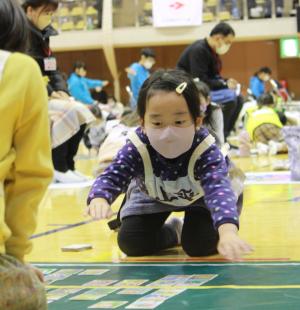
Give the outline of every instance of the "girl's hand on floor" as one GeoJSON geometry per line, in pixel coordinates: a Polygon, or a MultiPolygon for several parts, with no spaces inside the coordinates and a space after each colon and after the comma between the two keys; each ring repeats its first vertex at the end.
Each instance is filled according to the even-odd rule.
{"type": "Polygon", "coordinates": [[[111,208],[111,207],[105,199],[101,198],[96,198],[92,200],[89,205],[86,209],[85,211],[85,215],[89,215],[94,219],[96,220],[107,219],[111,218],[114,214],[111,208]]]}
{"type": "Polygon", "coordinates": [[[229,260],[241,260],[243,255],[250,254],[253,250],[253,249],[248,243],[244,241],[238,236],[237,231],[237,227],[233,224],[224,224],[219,227],[219,234],[220,238],[217,249],[220,254],[225,258],[229,260]]]}

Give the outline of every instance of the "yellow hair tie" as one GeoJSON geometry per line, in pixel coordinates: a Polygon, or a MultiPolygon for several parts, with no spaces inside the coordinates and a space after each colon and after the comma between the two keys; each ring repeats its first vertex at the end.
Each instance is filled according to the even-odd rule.
{"type": "Polygon", "coordinates": [[[176,92],[181,95],[186,88],[187,86],[187,82],[185,82],[181,83],[176,89],[176,92]]]}

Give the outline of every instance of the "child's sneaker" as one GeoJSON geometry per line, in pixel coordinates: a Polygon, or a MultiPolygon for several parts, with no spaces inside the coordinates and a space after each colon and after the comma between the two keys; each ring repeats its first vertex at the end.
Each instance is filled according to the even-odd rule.
{"type": "Polygon", "coordinates": [[[74,175],[82,179],[83,183],[85,181],[89,181],[90,179],[89,177],[83,174],[76,170],[72,170],[74,171],[71,171],[74,175]]]}
{"type": "Polygon", "coordinates": [[[60,172],[56,170],[54,172],[54,180],[58,183],[77,183],[82,182],[82,178],[79,178],[81,177],[75,175],[71,170],[69,170],[66,172],[60,172]]]}
{"type": "Polygon", "coordinates": [[[268,144],[269,148],[269,155],[276,155],[278,152],[278,145],[279,147],[278,143],[272,140],[271,141],[270,140],[268,144]]]}
{"type": "Polygon", "coordinates": [[[173,227],[176,233],[178,242],[177,241],[177,245],[180,245],[181,243],[181,237],[183,225],[183,219],[175,217],[171,217],[173,218],[168,219],[166,223],[167,224],[173,227]]]}
{"type": "Polygon", "coordinates": [[[259,155],[267,155],[269,153],[269,149],[268,145],[267,145],[263,143],[258,142],[256,145],[257,150],[259,155]]]}

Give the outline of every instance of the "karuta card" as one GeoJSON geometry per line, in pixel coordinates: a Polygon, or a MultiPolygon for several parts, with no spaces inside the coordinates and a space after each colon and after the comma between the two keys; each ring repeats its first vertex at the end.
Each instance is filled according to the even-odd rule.
{"type": "Polygon", "coordinates": [[[114,309],[124,305],[128,303],[128,301],[102,301],[100,302],[89,307],[89,308],[98,309],[114,309]]]}
{"type": "Polygon", "coordinates": [[[192,275],[168,275],[149,284],[146,286],[153,287],[170,287],[182,284],[189,279],[192,275]]]}
{"type": "Polygon", "coordinates": [[[57,275],[69,276],[77,274],[82,271],[84,270],[80,269],[60,269],[55,272],[50,274],[50,276],[54,276],[53,277],[57,275]]]}
{"type": "Polygon", "coordinates": [[[56,271],[57,269],[44,268],[42,269],[41,270],[44,276],[48,275],[56,271]]]}
{"type": "Polygon", "coordinates": [[[181,288],[176,288],[164,289],[164,288],[153,292],[145,297],[150,298],[157,297],[161,298],[165,298],[167,299],[175,296],[185,291],[187,289],[181,288]]]}
{"type": "Polygon", "coordinates": [[[63,246],[61,249],[62,251],[67,252],[79,252],[92,249],[93,248],[91,244],[73,244],[71,245],[63,246]]]}
{"type": "Polygon", "coordinates": [[[85,287],[87,286],[88,287],[97,287],[108,286],[112,284],[117,282],[117,280],[102,279],[98,280],[95,280],[88,282],[82,285],[85,287]]]}
{"type": "Polygon", "coordinates": [[[133,295],[142,295],[147,293],[153,290],[151,289],[153,288],[149,288],[142,287],[138,288],[128,288],[121,291],[116,294],[133,295]]]}
{"type": "Polygon", "coordinates": [[[109,271],[109,269],[87,269],[77,275],[101,275],[109,271]]]}
{"type": "Polygon", "coordinates": [[[123,280],[115,284],[114,285],[114,286],[123,287],[139,286],[143,284],[149,280],[147,279],[127,279],[123,280]]]}
{"type": "Polygon", "coordinates": [[[69,299],[72,301],[94,301],[106,296],[107,295],[96,294],[98,295],[91,294],[87,292],[82,294],[81,294],[73,297],[69,299]]]}
{"type": "Polygon", "coordinates": [[[50,274],[51,275],[45,276],[45,283],[49,285],[50,284],[54,283],[54,282],[63,280],[69,277],[69,275],[65,275],[61,274],[54,275],[50,274]]]}
{"type": "Polygon", "coordinates": [[[117,288],[112,288],[108,287],[110,288],[98,288],[87,291],[79,295],[70,298],[70,300],[96,300],[106,296],[118,290],[117,288]]]}
{"type": "Polygon", "coordinates": [[[63,289],[56,289],[48,292],[47,294],[47,298],[48,300],[52,300],[56,301],[65,297],[69,295],[74,294],[78,292],[83,289],[79,288],[80,289],[74,288],[67,289],[61,288],[63,289]]]}
{"type": "Polygon", "coordinates": [[[217,274],[201,274],[197,275],[192,275],[185,283],[186,286],[189,287],[187,286],[193,287],[200,286],[209,281],[210,281],[218,276],[217,274]]]}
{"type": "Polygon", "coordinates": [[[143,298],[139,299],[127,306],[126,309],[153,309],[157,307],[163,303],[166,299],[164,298],[158,299],[143,298]]]}
{"type": "Polygon", "coordinates": [[[191,279],[206,279],[211,280],[217,277],[219,275],[215,274],[193,274],[191,277],[191,279]]]}
{"type": "Polygon", "coordinates": [[[82,269],[60,269],[50,274],[45,276],[45,280],[46,284],[50,284],[57,281],[63,280],[69,277],[82,271],[82,269]]]}

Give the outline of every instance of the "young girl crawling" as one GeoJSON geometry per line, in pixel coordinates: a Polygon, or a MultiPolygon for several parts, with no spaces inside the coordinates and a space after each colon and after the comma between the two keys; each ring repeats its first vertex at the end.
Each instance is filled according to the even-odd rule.
{"type": "Polygon", "coordinates": [[[239,219],[236,203],[237,199],[231,188],[226,161],[215,143],[215,139],[208,133],[207,129],[201,127],[199,93],[192,79],[181,70],[156,71],[144,84],[139,95],[137,110],[141,120],[141,126],[130,136],[126,145],[121,149],[113,162],[96,180],[89,194],[86,213],[97,219],[109,219],[113,214],[110,205],[122,193],[127,192],[126,201],[121,211],[121,225],[118,235],[118,243],[121,250],[129,256],[138,256],[151,255],[165,249],[181,244],[185,252],[191,256],[203,256],[212,255],[218,252],[226,258],[232,260],[239,259],[253,249],[238,236],[239,219]],[[175,211],[184,211],[184,224],[177,218],[166,221],[170,214],[175,211]]]}

